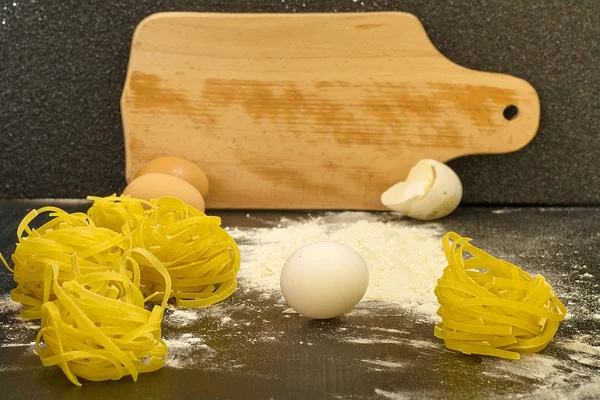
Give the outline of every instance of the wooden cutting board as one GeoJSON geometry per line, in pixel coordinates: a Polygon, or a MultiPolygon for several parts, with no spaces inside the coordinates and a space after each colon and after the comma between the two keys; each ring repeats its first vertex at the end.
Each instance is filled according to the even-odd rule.
{"type": "Polygon", "coordinates": [[[208,208],[293,209],[383,209],[379,195],[391,185],[404,179],[412,166],[421,158],[431,158],[444,162],[463,155],[513,152],[528,144],[537,132],[540,113],[539,99],[534,88],[524,80],[512,76],[471,70],[449,61],[432,44],[419,20],[409,13],[303,14],[255,14],[163,13],[152,15],[140,23],[133,37],[130,60],[121,103],[124,130],[127,180],[131,180],[144,163],[162,155],[176,155],[195,161],[208,175],[211,187],[206,200],[208,208]]]}

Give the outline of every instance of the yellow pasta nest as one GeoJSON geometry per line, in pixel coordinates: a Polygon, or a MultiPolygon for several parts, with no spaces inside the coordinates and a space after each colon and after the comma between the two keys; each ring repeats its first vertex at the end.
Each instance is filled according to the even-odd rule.
{"type": "MultiPolygon", "coordinates": [[[[132,198],[128,196],[113,196],[101,197],[89,196],[88,199],[93,201],[92,206],[88,209],[87,214],[91,220],[93,220],[97,226],[108,228],[116,232],[123,233],[127,233],[136,228],[147,215],[147,210],[153,207],[151,205],[157,201],[151,202],[145,200],[132,198]]],[[[180,208],[187,208],[180,200],[171,199],[171,201],[177,203],[180,208]]]]}
{"type": "Polygon", "coordinates": [[[113,195],[105,198],[89,197],[94,201],[87,213],[68,213],[56,207],[44,207],[27,214],[17,228],[18,243],[12,257],[14,268],[10,267],[0,253],[0,260],[13,273],[17,286],[11,293],[11,298],[23,305],[21,315],[26,319],[41,319],[42,327],[36,339],[36,352],[45,366],[59,366],[72,383],[79,385],[78,377],[96,381],[121,378],[130,374],[135,381],[139,373],[154,371],[165,365],[168,347],[161,337],[161,323],[166,302],[173,297],[180,306],[198,307],[213,304],[230,296],[237,287],[236,276],[240,266],[240,256],[237,244],[220,225],[220,218],[208,216],[175,198],[165,197],[150,202],[113,195]],[[47,213],[50,219],[35,230],[29,226],[35,217],[47,213]],[[148,300],[162,301],[149,312],[144,306],[148,300]]]}
{"type": "MultiPolygon", "coordinates": [[[[115,271],[122,255],[127,249],[135,247],[144,248],[154,255],[166,268],[172,280],[172,289],[166,292],[168,298],[176,298],[177,305],[187,307],[202,307],[221,301],[231,295],[237,288],[236,276],[240,266],[240,255],[238,246],[228,233],[220,227],[220,217],[209,216],[173,197],[164,197],[150,202],[115,195],[107,197],[89,197],[93,202],[87,213],[68,213],[56,207],[45,207],[29,212],[19,225],[17,232],[18,242],[13,256],[14,270],[2,259],[6,267],[11,270],[18,285],[11,293],[11,298],[23,305],[21,314],[24,319],[40,319],[44,296],[49,300],[55,300],[52,288],[44,295],[44,268],[49,264],[55,264],[59,267],[58,284],[73,279],[72,257],[76,258],[82,275],[93,272],[115,271]],[[50,220],[37,229],[32,229],[30,225],[37,216],[49,213],[50,220]]],[[[142,268],[140,290],[147,296],[153,295],[153,300],[160,301],[165,295],[165,281],[155,268],[142,268]]]]}
{"type": "Polygon", "coordinates": [[[44,274],[46,287],[51,285],[57,300],[44,302],[41,308],[42,327],[36,338],[36,352],[44,366],[59,366],[72,383],[81,386],[77,376],[92,381],[117,380],[130,374],[137,381],[138,374],[158,370],[164,365],[167,357],[167,346],[161,337],[161,323],[166,302],[166,298],[150,312],[144,308],[144,299],[139,289],[140,267],[137,260],[144,260],[162,276],[167,290],[170,286],[170,278],[164,266],[145,249],[133,249],[125,251],[119,262],[119,271],[95,272],[81,275],[75,258],[75,278],[61,284],[58,279],[59,267],[55,264],[47,264],[44,274]]]}
{"type": "MultiPolygon", "coordinates": [[[[143,203],[135,199],[111,196],[106,198],[94,198],[94,203],[87,213],[96,224],[117,230],[130,240],[133,246],[147,249],[163,263],[170,275],[172,282],[172,289],[168,296],[176,299],[177,305],[185,307],[201,307],[218,302],[230,296],[237,288],[236,276],[239,270],[241,261],[238,246],[228,233],[220,227],[221,221],[219,217],[209,216],[175,198],[166,197],[143,203]],[[142,204],[150,207],[145,211],[142,204]]],[[[141,283],[143,292],[147,295],[156,294],[155,300],[162,298],[165,292],[164,281],[154,268],[142,269],[141,283]]]]}
{"type": "Polygon", "coordinates": [[[566,308],[553,291],[549,283],[540,274],[534,278],[518,267],[508,262],[496,258],[470,244],[471,239],[462,237],[454,232],[449,232],[442,239],[444,250],[448,263],[434,290],[440,305],[438,312],[443,321],[435,326],[434,333],[436,337],[443,339],[446,347],[467,354],[487,355],[516,360],[520,358],[519,353],[531,353],[543,350],[553,338],[566,314],[566,308]],[[465,253],[470,254],[470,258],[465,259],[465,253]]]}
{"type": "Polygon", "coordinates": [[[83,213],[68,213],[56,207],[44,207],[37,210],[33,210],[26,215],[17,228],[18,242],[12,258],[14,265],[14,270],[2,259],[6,267],[14,273],[13,277],[18,286],[11,293],[11,299],[24,305],[20,313],[24,319],[41,319],[41,308],[43,301],[55,298],[52,288],[44,289],[44,270],[47,265],[56,265],[58,269],[57,282],[61,284],[74,278],[72,263],[73,254],[76,256],[81,274],[114,270],[128,244],[125,243],[125,237],[109,229],[96,227],[93,222],[83,213]],[[48,213],[51,219],[37,229],[31,229],[29,225],[36,217],[48,213]]]}

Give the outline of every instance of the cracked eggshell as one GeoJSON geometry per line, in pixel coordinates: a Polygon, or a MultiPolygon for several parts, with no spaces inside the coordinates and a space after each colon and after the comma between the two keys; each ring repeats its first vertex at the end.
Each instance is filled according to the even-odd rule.
{"type": "Polygon", "coordinates": [[[461,181],[457,174],[447,165],[431,159],[425,159],[418,162],[410,171],[406,180],[391,187],[381,195],[381,200],[384,205],[392,210],[405,213],[409,217],[421,220],[432,220],[442,218],[448,215],[458,207],[462,198],[463,190],[461,181]]]}

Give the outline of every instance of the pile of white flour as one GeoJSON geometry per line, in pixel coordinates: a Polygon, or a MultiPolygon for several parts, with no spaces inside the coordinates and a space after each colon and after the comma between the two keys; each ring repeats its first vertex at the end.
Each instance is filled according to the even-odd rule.
{"type": "Polygon", "coordinates": [[[280,291],[279,281],[282,268],[288,257],[301,246],[318,241],[335,241],[348,245],[360,253],[369,267],[370,281],[368,289],[363,301],[378,301],[398,304],[405,308],[433,315],[437,308],[437,302],[433,290],[447,263],[442,250],[441,237],[444,233],[438,225],[412,226],[404,220],[381,222],[376,215],[359,212],[346,212],[300,221],[282,220],[276,227],[260,228],[241,228],[227,229],[239,244],[242,256],[242,263],[239,275],[241,286],[266,291],[280,291]]]}

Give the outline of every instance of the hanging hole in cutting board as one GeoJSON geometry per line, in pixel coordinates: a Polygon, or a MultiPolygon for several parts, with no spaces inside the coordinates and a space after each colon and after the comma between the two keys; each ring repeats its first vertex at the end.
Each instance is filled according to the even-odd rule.
{"type": "Polygon", "coordinates": [[[519,110],[515,105],[509,105],[504,109],[503,114],[504,118],[509,121],[510,121],[517,117],[519,110]]]}

